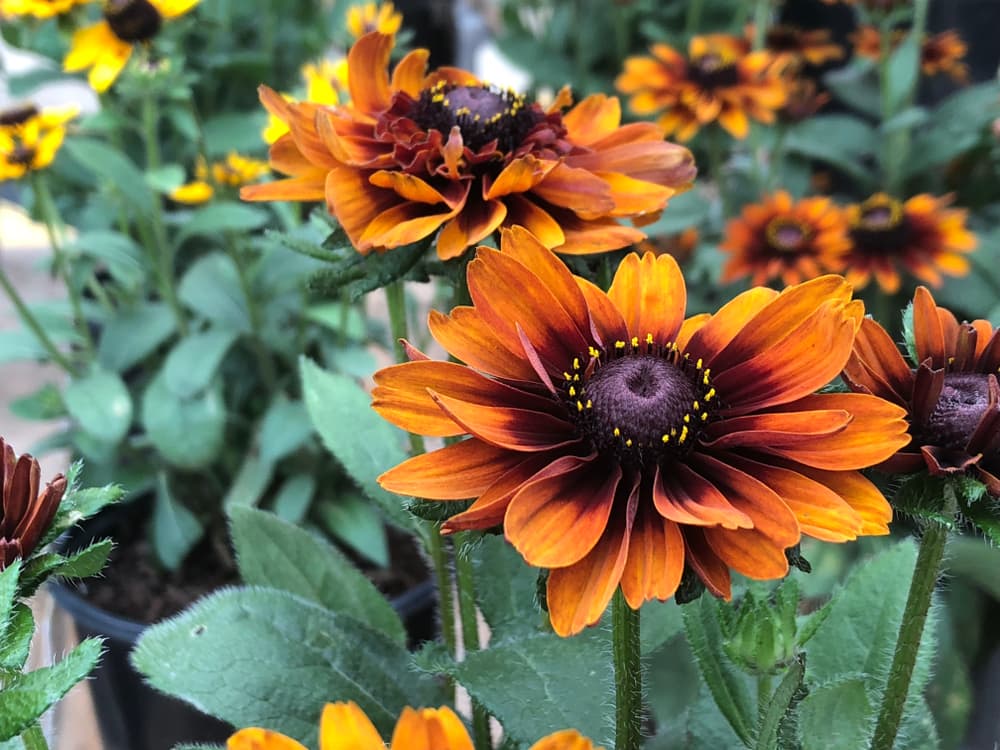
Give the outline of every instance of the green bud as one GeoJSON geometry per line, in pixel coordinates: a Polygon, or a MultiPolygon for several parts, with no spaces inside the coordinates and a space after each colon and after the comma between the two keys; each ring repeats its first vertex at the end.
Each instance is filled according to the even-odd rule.
{"type": "Polygon", "coordinates": [[[797,632],[796,617],[799,594],[797,584],[789,579],[773,592],[764,596],[749,589],[737,607],[720,618],[724,639],[723,648],[730,659],[742,670],[754,675],[779,674],[793,660],[797,651],[797,632]]]}

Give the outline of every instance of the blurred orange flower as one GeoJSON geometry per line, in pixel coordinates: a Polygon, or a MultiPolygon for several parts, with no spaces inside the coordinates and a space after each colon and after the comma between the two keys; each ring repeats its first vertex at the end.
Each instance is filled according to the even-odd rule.
{"type": "MultiPolygon", "coordinates": [[[[954,29],[931,36],[925,36],[920,53],[921,70],[924,75],[931,76],[945,73],[958,83],[966,84],[969,80],[969,72],[967,67],[962,61],[967,52],[967,46],[954,29]]],[[[863,25],[851,37],[857,55],[876,61],[882,58],[881,32],[875,26],[863,25]]],[[[907,31],[897,30],[892,33],[890,48],[894,51],[907,36],[907,31]]]]}

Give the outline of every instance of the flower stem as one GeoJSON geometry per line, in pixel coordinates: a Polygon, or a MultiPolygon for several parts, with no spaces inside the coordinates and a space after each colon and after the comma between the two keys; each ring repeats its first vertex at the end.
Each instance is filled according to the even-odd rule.
{"type": "MultiPolygon", "coordinates": [[[[466,653],[480,649],[478,625],[476,613],[474,572],[470,555],[459,552],[455,557],[455,576],[464,648],[466,653]]],[[[488,713],[482,705],[473,699],[472,705],[473,713],[472,719],[475,750],[490,750],[491,744],[488,713]]]]}
{"type": "Polygon", "coordinates": [[[726,187],[726,183],[723,171],[725,160],[723,151],[725,143],[725,133],[719,125],[715,124],[711,128],[708,139],[708,146],[709,152],[708,159],[711,178],[715,183],[719,196],[723,220],[730,216],[730,203],[726,187]]]}
{"type": "Polygon", "coordinates": [[[612,610],[612,642],[616,690],[615,719],[615,750],[638,750],[641,742],[641,714],[642,680],[640,657],[640,626],[639,611],[631,609],[619,588],[613,597],[612,610]]]}
{"type": "Polygon", "coordinates": [[[755,50],[763,50],[766,37],[767,27],[769,26],[771,14],[771,0],[757,0],[754,9],[754,29],[753,48],[755,50]]]}
{"type": "Polygon", "coordinates": [[[888,679],[871,745],[871,750],[892,750],[899,728],[925,624],[944,553],[948,529],[942,524],[931,522],[925,529],[920,543],[919,552],[905,606],[888,679]]]}
{"type": "Polygon", "coordinates": [[[25,326],[29,328],[40,344],[44,348],[51,360],[64,370],[71,375],[75,375],[75,368],[66,356],[59,350],[20,295],[0,263],[0,285],[14,306],[25,326]]]}
{"type": "Polygon", "coordinates": [[[31,182],[38,208],[47,231],[56,270],[66,287],[76,329],[87,352],[91,355],[95,353],[94,343],[83,309],[80,290],[72,277],[70,264],[68,262],[59,237],[60,228],[63,226],[43,172],[31,171],[31,182]]]}
{"type": "Polygon", "coordinates": [[[703,0],[689,0],[687,10],[685,21],[685,34],[689,38],[697,33],[700,27],[702,12],[703,0]]]}
{"type": "MultiPolygon", "coordinates": [[[[443,541],[438,531],[435,527],[430,533],[422,535],[434,570],[439,599],[439,614],[443,640],[450,653],[455,654],[456,638],[451,577],[443,541]]],[[[393,347],[396,363],[408,361],[400,340],[407,338],[408,327],[406,309],[405,286],[401,279],[388,284],[385,288],[393,347]]],[[[412,456],[425,453],[425,444],[421,436],[410,433],[409,438],[412,456]]]]}
{"type": "Polygon", "coordinates": [[[24,731],[21,735],[21,739],[24,746],[25,750],[48,750],[48,745],[40,724],[36,724],[24,731]]]}

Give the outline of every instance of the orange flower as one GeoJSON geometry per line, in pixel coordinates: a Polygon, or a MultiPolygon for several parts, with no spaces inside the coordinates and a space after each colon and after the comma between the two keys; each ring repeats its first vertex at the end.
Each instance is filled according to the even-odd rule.
{"type": "Polygon", "coordinates": [[[796,74],[786,79],[788,87],[786,103],[778,113],[783,121],[795,123],[810,118],[830,101],[830,95],[825,92],[818,92],[815,80],[796,74]]]}
{"type": "Polygon", "coordinates": [[[40,491],[40,467],[36,459],[26,453],[17,458],[12,447],[0,437],[0,488],[2,492],[2,516],[0,520],[0,570],[4,569],[17,558],[25,558],[33,552],[54,518],[67,486],[66,478],[60,473],[40,491]]]}
{"type": "MultiPolygon", "coordinates": [[[[931,36],[925,36],[921,46],[921,70],[924,75],[946,74],[959,83],[966,84],[969,80],[969,72],[967,67],[962,61],[967,52],[967,46],[954,29],[931,36]]],[[[857,55],[878,62],[882,56],[880,30],[873,26],[860,26],[851,37],[857,55]]],[[[907,36],[907,31],[896,30],[891,33],[890,50],[895,50],[907,36]]]]}
{"type": "Polygon", "coordinates": [[[925,468],[932,474],[941,475],[971,472],[986,484],[992,496],[1000,496],[1000,387],[996,378],[1000,367],[1000,334],[985,320],[959,323],[951,312],[936,305],[930,292],[924,287],[917,287],[912,309],[915,351],[919,363],[915,368],[905,360],[889,334],[873,319],[864,320],[843,375],[845,382],[856,392],[876,395],[907,408],[912,440],[880,467],[890,472],[909,473],[925,468]]]}
{"type": "Polygon", "coordinates": [[[578,254],[601,252],[633,243],[645,237],[639,230],[617,223],[621,217],[654,218],[677,191],[688,187],[696,172],[689,150],[662,140],[662,130],[647,122],[621,126],[618,100],[594,94],[563,114],[569,93],[564,93],[548,111],[510,91],[488,86],[464,71],[449,67],[425,76],[427,50],[415,50],[402,59],[390,79],[387,70],[393,39],[374,32],[357,41],[347,57],[351,105],[331,107],[289,102],[264,86],[260,96],[267,109],[289,124],[291,132],[271,145],[271,166],[291,178],[241,190],[246,200],[323,200],[361,253],[407,245],[436,233],[439,258],[452,259],[504,226],[523,225],[558,252],[578,254]]]}
{"type": "Polygon", "coordinates": [[[900,264],[918,278],[936,287],[941,284],[941,273],[956,276],[966,275],[969,270],[968,260],[962,255],[972,251],[977,245],[976,236],[965,228],[966,210],[945,208],[951,201],[950,197],[936,198],[928,194],[921,194],[902,203],[883,193],[877,193],[862,203],[848,206],[846,210],[852,246],[847,256],[847,279],[857,287],[865,287],[873,274],[882,290],[894,294],[900,287],[900,277],[897,269],[900,264]]]}
{"type": "Polygon", "coordinates": [[[668,135],[675,133],[681,141],[690,140],[701,127],[716,121],[735,138],[742,139],[749,133],[749,118],[772,124],[777,109],[785,103],[786,88],[773,55],[767,51],[749,52],[746,42],[738,37],[722,34],[713,34],[691,38],[687,59],[665,43],[651,46],[652,57],[631,57],[626,60],[624,71],[616,80],[618,91],[631,96],[630,106],[639,116],[662,111],[658,121],[668,135]]]}
{"type": "Polygon", "coordinates": [[[752,284],[761,284],[779,277],[786,286],[816,277],[826,271],[839,271],[843,266],[842,256],[850,249],[846,223],[842,212],[830,199],[821,197],[807,198],[795,202],[787,192],[779,191],[762,202],[744,207],[741,216],[729,222],[721,249],[731,254],[723,271],[721,280],[726,283],[750,274],[752,284]]]}
{"type": "Polygon", "coordinates": [[[779,292],[759,287],[742,294],[714,314],[684,318],[686,295],[684,279],[673,257],[629,254],[621,263],[608,293],[576,276],[523,229],[515,228],[502,236],[502,252],[482,247],[466,272],[473,306],[430,315],[430,333],[460,363],[431,361],[414,351],[415,360],[376,372],[373,406],[384,418],[408,431],[442,437],[470,434],[468,439],[411,459],[380,476],[387,491],[433,500],[477,500],[445,523],[445,532],[503,526],[506,537],[530,565],[548,569],[547,602],[553,629],[568,636],[598,621],[619,584],[630,607],[673,596],[687,566],[715,596],[730,598],[730,568],[754,579],[777,579],[789,571],[785,551],[799,542],[801,533],[836,542],[888,531],[891,510],[879,491],[857,471],[886,459],[906,442],[903,409],[862,394],[814,394],[842,370],[864,311],[842,277],[826,276],[779,292]]]}
{"type": "MultiPolygon", "coordinates": [[[[790,58],[793,63],[806,63],[818,66],[844,57],[844,49],[839,45],[831,41],[829,29],[806,29],[786,24],[778,24],[767,28],[764,39],[764,47],[774,55],[790,58]]],[[[748,40],[753,40],[755,33],[755,26],[751,24],[745,28],[745,35],[748,40]]]]}
{"type": "MultiPolygon", "coordinates": [[[[460,718],[448,706],[437,709],[425,708],[419,709],[405,708],[396,724],[388,750],[473,750],[473,744],[460,718]]],[[[326,704],[321,717],[319,745],[320,750],[386,750],[386,745],[365,713],[353,701],[326,704]]],[[[239,729],[227,742],[227,750],[306,750],[303,745],[280,733],[258,728],[239,729]]],[[[562,730],[549,735],[535,743],[529,750],[595,750],[591,741],[575,730],[562,730]]]]}

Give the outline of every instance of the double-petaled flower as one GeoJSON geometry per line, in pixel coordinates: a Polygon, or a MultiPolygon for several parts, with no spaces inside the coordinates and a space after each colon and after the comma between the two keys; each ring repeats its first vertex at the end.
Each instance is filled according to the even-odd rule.
{"type": "Polygon", "coordinates": [[[900,288],[901,279],[899,271],[901,267],[917,278],[933,286],[941,286],[941,273],[961,277],[969,272],[969,263],[965,255],[976,248],[976,236],[966,228],[966,210],[947,208],[951,201],[949,197],[936,198],[928,194],[921,194],[902,202],[884,193],[877,193],[862,203],[848,206],[846,210],[851,247],[846,257],[847,267],[845,274],[848,280],[857,287],[865,287],[873,275],[882,290],[893,294],[900,288]]]}
{"type": "Polygon", "coordinates": [[[71,72],[89,69],[88,80],[92,88],[98,92],[104,92],[114,83],[129,60],[135,47],[152,41],[159,32],[164,22],[178,17],[190,11],[201,0],[105,0],[102,20],[95,24],[78,30],[73,34],[70,49],[63,63],[64,69],[71,72]]]}
{"type": "MultiPolygon", "coordinates": [[[[415,709],[407,707],[399,716],[388,750],[472,750],[473,743],[461,719],[449,707],[415,709]]],[[[364,711],[352,701],[326,704],[321,717],[319,736],[319,750],[386,750],[387,746],[364,711]]],[[[227,742],[227,750],[306,750],[300,743],[280,733],[260,728],[245,728],[232,735],[227,742]]],[[[532,745],[531,750],[595,750],[592,742],[575,730],[567,729],[550,734],[532,745]]]]}
{"type": "Polygon", "coordinates": [[[17,558],[26,558],[33,552],[52,522],[67,487],[67,481],[61,473],[42,488],[40,479],[41,471],[37,460],[25,453],[18,457],[10,445],[0,438],[0,488],[2,492],[2,514],[0,518],[0,570],[5,568],[17,558]]]}
{"type": "Polygon", "coordinates": [[[617,89],[630,97],[629,106],[638,115],[659,113],[658,122],[668,135],[675,134],[682,141],[690,140],[701,128],[716,122],[735,138],[742,139],[748,135],[750,119],[766,123],[774,122],[776,111],[785,104],[787,85],[782,76],[783,62],[767,51],[748,52],[746,42],[738,37],[722,34],[692,37],[686,57],[666,44],[655,44],[650,49],[653,57],[630,57],[625,62],[624,72],[615,80],[617,89]]]}
{"type": "Polygon", "coordinates": [[[850,247],[846,222],[841,211],[829,198],[821,197],[806,198],[795,201],[786,191],[779,191],[760,203],[746,206],[741,215],[728,223],[724,240],[720,247],[730,255],[722,273],[722,281],[726,282],[749,275],[753,284],[761,284],[779,277],[786,286],[816,277],[825,272],[838,271],[843,267],[843,257],[850,247]]]}
{"type": "Polygon", "coordinates": [[[864,320],[843,375],[845,381],[854,391],[876,395],[904,407],[908,412],[910,442],[879,467],[894,473],[909,473],[927,469],[931,474],[944,475],[971,472],[986,484],[992,496],[1000,496],[1000,387],[997,382],[1000,371],[1000,335],[986,319],[960,323],[951,312],[936,305],[930,292],[924,287],[917,287],[912,306],[913,340],[917,362],[912,364],[906,361],[888,333],[873,319],[864,320]]]}
{"type": "Polygon", "coordinates": [[[502,227],[524,225],[548,247],[564,253],[592,253],[622,247],[644,238],[642,231],[619,224],[619,218],[654,218],[676,191],[688,187],[696,172],[689,150],[662,140],[662,130],[649,122],[621,126],[618,100],[594,94],[563,114],[569,96],[564,93],[547,111],[516,93],[489,85],[466,72],[450,67],[426,74],[427,50],[415,50],[404,57],[389,77],[387,69],[393,38],[374,32],[357,41],[347,57],[351,104],[333,107],[289,102],[265,86],[260,89],[264,107],[288,124],[291,132],[271,145],[271,165],[290,178],[243,189],[241,195],[248,200],[324,200],[355,246],[362,253],[405,245],[437,234],[437,253],[443,259],[455,258],[502,227]]]}
{"type": "Polygon", "coordinates": [[[870,395],[815,392],[838,375],[848,358],[864,309],[842,277],[826,276],[779,292],[760,287],[741,294],[714,314],[684,318],[687,292],[673,257],[630,254],[621,262],[608,293],[572,273],[526,231],[517,227],[503,235],[501,251],[481,247],[466,273],[473,306],[430,315],[430,333],[458,362],[429,361],[413,350],[413,361],[378,371],[372,405],[384,418],[415,434],[469,438],[411,459],[383,474],[379,482],[389,491],[432,500],[476,500],[468,509],[447,519],[445,531],[502,527],[506,536],[529,564],[548,569],[547,602],[554,631],[567,636],[597,622],[619,585],[629,605],[672,597],[687,567],[717,596],[730,597],[730,568],[757,580],[781,577],[789,571],[785,552],[805,534],[836,542],[886,532],[892,511],[882,495],[858,470],[887,459],[907,442],[904,409],[870,395]]]}

